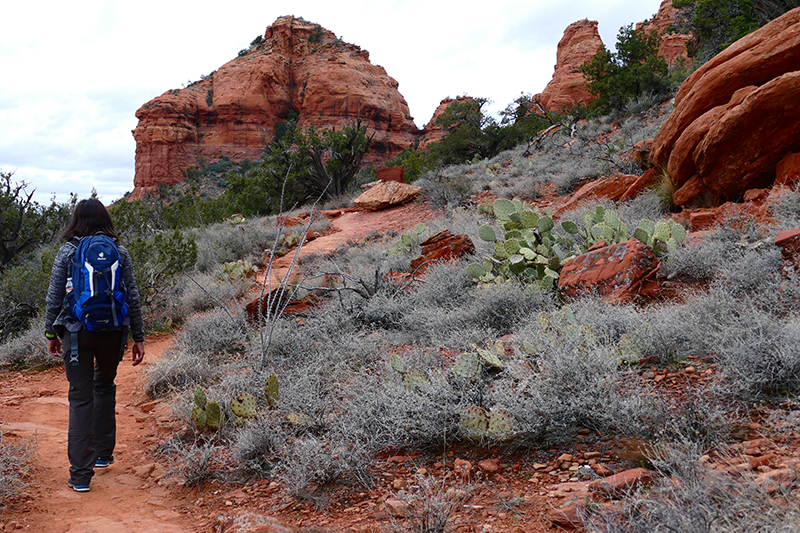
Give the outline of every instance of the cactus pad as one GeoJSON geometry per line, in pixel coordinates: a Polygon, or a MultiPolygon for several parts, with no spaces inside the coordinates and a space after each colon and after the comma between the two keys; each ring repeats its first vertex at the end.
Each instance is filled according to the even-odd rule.
{"type": "Polygon", "coordinates": [[[238,417],[245,418],[251,418],[256,416],[256,396],[253,394],[246,391],[235,396],[231,401],[231,409],[238,417]]]}
{"type": "Polygon", "coordinates": [[[194,402],[196,406],[202,409],[206,407],[207,400],[206,396],[202,388],[198,385],[194,392],[194,402]]]}
{"type": "Polygon", "coordinates": [[[428,381],[424,374],[420,371],[416,369],[413,369],[404,374],[403,380],[406,387],[410,390],[414,390],[420,386],[424,384],[428,383],[428,381]]]}
{"type": "Polygon", "coordinates": [[[270,407],[274,406],[277,401],[279,390],[279,382],[276,374],[272,373],[266,380],[265,385],[265,392],[267,401],[270,407]]]}
{"type": "Polygon", "coordinates": [[[487,413],[482,407],[471,405],[464,408],[460,416],[460,429],[467,438],[478,440],[484,437],[488,428],[489,421],[487,413]]]}
{"type": "Polygon", "coordinates": [[[462,378],[474,381],[480,373],[480,364],[478,356],[474,353],[461,353],[456,359],[453,366],[453,370],[456,375],[462,378]]]}
{"type": "Polygon", "coordinates": [[[390,363],[393,370],[401,374],[406,374],[407,370],[404,362],[398,355],[394,354],[390,357],[390,363]]]}
{"type": "Polygon", "coordinates": [[[220,407],[218,403],[211,401],[213,402],[208,402],[205,409],[206,419],[205,425],[212,430],[219,430],[222,423],[222,416],[220,407]]]}
{"type": "Polygon", "coordinates": [[[499,369],[503,369],[503,364],[495,354],[491,351],[478,348],[478,353],[482,362],[489,366],[499,369]]]}
{"type": "Polygon", "coordinates": [[[507,441],[512,437],[515,418],[510,412],[502,409],[493,409],[488,415],[488,422],[486,432],[488,437],[498,441],[507,441]]]}
{"type": "Polygon", "coordinates": [[[666,220],[660,220],[655,226],[653,236],[654,240],[658,240],[662,242],[666,242],[671,236],[671,228],[669,224],[666,220]]]}
{"type": "Polygon", "coordinates": [[[206,426],[207,418],[206,410],[196,405],[192,409],[192,419],[195,425],[195,427],[198,431],[202,431],[206,426]]]}
{"type": "Polygon", "coordinates": [[[294,426],[305,427],[310,426],[311,424],[310,418],[306,415],[302,413],[290,413],[287,415],[287,419],[290,424],[294,426]]]}
{"type": "Polygon", "coordinates": [[[519,210],[518,206],[516,205],[510,200],[502,198],[500,198],[494,201],[493,210],[496,217],[500,220],[508,220],[511,214],[512,213],[519,210]]]}

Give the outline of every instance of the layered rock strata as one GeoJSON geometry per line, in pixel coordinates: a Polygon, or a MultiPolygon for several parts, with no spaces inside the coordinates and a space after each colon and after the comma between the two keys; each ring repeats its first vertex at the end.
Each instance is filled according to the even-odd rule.
{"type": "Polygon", "coordinates": [[[266,30],[263,40],[200,81],[180,90],[171,90],[143,105],[136,113],[139,123],[133,133],[136,143],[134,194],[140,195],[160,182],[169,184],[182,180],[183,171],[204,159],[211,162],[224,155],[235,161],[260,158],[279,124],[294,116],[301,127],[341,127],[360,119],[374,140],[367,162],[385,161],[415,142],[417,131],[406,102],[398,90],[398,83],[381,67],[370,63],[368,52],[355,45],[342,42],[333,33],[305,20],[288,16],[280,18],[266,30]]]}

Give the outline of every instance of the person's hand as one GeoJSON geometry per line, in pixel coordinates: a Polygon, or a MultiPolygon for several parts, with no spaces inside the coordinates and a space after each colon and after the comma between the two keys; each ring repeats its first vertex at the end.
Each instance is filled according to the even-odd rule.
{"type": "Polygon", "coordinates": [[[145,353],[143,342],[134,342],[132,349],[132,366],[136,366],[142,362],[144,357],[145,353]]]}
{"type": "Polygon", "coordinates": [[[53,339],[48,339],[48,352],[53,356],[58,358],[62,357],[61,353],[62,345],[60,338],[56,337],[53,339]]]}

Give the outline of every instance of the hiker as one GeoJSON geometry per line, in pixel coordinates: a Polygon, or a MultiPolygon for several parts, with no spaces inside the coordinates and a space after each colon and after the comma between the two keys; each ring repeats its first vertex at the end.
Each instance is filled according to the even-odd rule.
{"type": "Polygon", "coordinates": [[[112,463],[116,437],[115,402],[117,368],[126,348],[129,330],[133,337],[132,358],[133,367],[141,363],[145,354],[142,314],[130,254],[118,241],[109,212],[99,200],[90,197],[77,203],[63,237],[66,242],[60,249],[54,261],[46,301],[45,333],[50,354],[64,359],[69,388],[68,456],[70,463],[68,486],[77,492],[88,492],[94,469],[107,467],[112,463]],[[101,260],[112,257],[113,275],[103,274],[97,266],[92,266],[97,257],[101,260]],[[88,299],[98,287],[97,298],[88,299]]]}

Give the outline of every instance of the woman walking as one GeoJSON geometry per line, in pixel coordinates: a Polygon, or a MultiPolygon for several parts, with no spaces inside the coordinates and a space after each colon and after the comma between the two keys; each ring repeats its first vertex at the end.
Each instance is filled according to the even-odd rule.
{"type": "MultiPolygon", "coordinates": [[[[116,437],[115,406],[116,387],[114,380],[126,347],[129,329],[133,339],[132,362],[134,366],[142,362],[145,353],[142,315],[130,255],[119,242],[110,215],[104,205],[94,197],[77,202],[63,237],[66,242],[59,250],[53,265],[46,302],[45,334],[48,341],[48,350],[51,355],[64,358],[66,374],[69,384],[69,409],[68,456],[70,463],[68,486],[78,492],[87,492],[95,468],[107,467],[112,463],[116,437]],[[75,310],[83,317],[83,311],[76,302],[73,286],[78,294],[79,279],[73,280],[75,255],[82,239],[99,235],[110,237],[119,257],[121,279],[114,280],[123,299],[122,309],[112,309],[115,320],[105,328],[76,319],[75,310]],[[118,323],[117,316],[126,317],[118,323]]],[[[96,273],[89,267],[89,278],[96,273]]]]}

